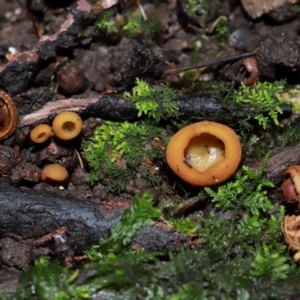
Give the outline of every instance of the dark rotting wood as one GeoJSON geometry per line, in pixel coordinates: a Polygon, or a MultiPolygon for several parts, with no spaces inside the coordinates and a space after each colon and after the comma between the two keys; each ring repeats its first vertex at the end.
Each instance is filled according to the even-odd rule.
{"type": "MultiPolygon", "coordinates": [[[[1,208],[0,217],[0,238],[13,235],[28,239],[35,239],[37,246],[41,238],[61,228],[66,227],[67,231],[68,245],[76,252],[80,251],[108,236],[112,226],[117,220],[120,220],[125,209],[129,207],[130,202],[126,201],[121,205],[105,206],[105,202],[101,205],[85,201],[69,196],[62,196],[58,194],[39,190],[21,190],[0,181],[0,204],[1,208]]],[[[157,223],[140,231],[137,236],[135,243],[147,250],[157,250],[164,251],[172,249],[177,251],[183,246],[187,246],[188,242],[188,238],[184,235],[180,234],[171,227],[157,223]],[[153,247],[151,245],[153,241],[153,235],[157,241],[153,247]]]]}
{"type": "MultiPolygon", "coordinates": [[[[63,111],[74,111],[79,113],[83,119],[91,117],[104,118],[102,119],[121,121],[132,121],[138,119],[138,110],[135,103],[123,100],[121,95],[113,94],[107,94],[102,96],[100,95],[84,99],[79,99],[71,98],[48,103],[38,111],[23,117],[20,122],[19,126],[26,126],[40,123],[50,121],[49,119],[53,119],[55,115],[63,111]]],[[[180,118],[187,119],[220,121],[227,124],[236,122],[236,117],[231,114],[231,112],[223,108],[221,101],[208,94],[195,93],[179,97],[179,98],[173,101],[177,105],[180,118]]],[[[290,115],[292,110],[290,104],[282,103],[281,108],[285,117],[290,115]]]]}
{"type": "MultiPolygon", "coordinates": [[[[292,165],[296,165],[300,164],[300,143],[292,146],[286,147],[278,150],[278,149],[272,152],[268,161],[267,164],[265,173],[267,178],[274,182],[274,183],[278,183],[283,180],[283,174],[286,168],[292,165]]],[[[255,169],[259,169],[261,167],[263,160],[261,160],[251,166],[255,169]]]]}

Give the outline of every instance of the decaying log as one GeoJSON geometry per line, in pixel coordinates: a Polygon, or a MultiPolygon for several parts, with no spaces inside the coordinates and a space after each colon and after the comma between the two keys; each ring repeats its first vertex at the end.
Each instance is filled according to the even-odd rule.
{"type": "Polygon", "coordinates": [[[64,197],[44,191],[26,190],[22,191],[6,184],[0,183],[0,201],[1,205],[0,220],[0,238],[12,234],[28,238],[38,238],[48,233],[56,230],[64,226],[68,228],[68,239],[70,244],[79,249],[85,248],[89,244],[94,243],[107,236],[113,223],[120,219],[123,209],[105,210],[104,206],[96,205],[70,197],[64,197]]]}
{"type": "MultiPolygon", "coordinates": [[[[266,177],[276,184],[283,180],[283,174],[286,168],[292,165],[300,164],[300,143],[292,146],[285,147],[283,149],[272,151],[266,167],[266,177]]],[[[258,169],[261,167],[263,159],[252,166],[254,169],[258,169]]]]}
{"type": "MultiPolygon", "coordinates": [[[[19,124],[20,127],[27,126],[44,122],[48,122],[53,119],[55,115],[63,111],[74,111],[79,113],[84,118],[95,117],[112,120],[121,121],[129,120],[130,121],[137,119],[138,115],[138,110],[135,103],[123,99],[121,95],[114,94],[98,95],[94,95],[89,98],[79,99],[71,98],[48,103],[39,110],[23,117],[19,124]]],[[[221,103],[219,100],[208,94],[199,94],[201,93],[182,96],[174,101],[178,108],[180,118],[188,119],[207,120],[217,121],[225,123],[234,123],[238,120],[229,111],[223,108],[221,103]]],[[[291,112],[291,104],[282,104],[281,106],[284,116],[290,116],[291,112]]]]}
{"type": "MultiPolygon", "coordinates": [[[[129,101],[125,101],[120,95],[112,94],[108,94],[103,96],[99,95],[99,97],[93,96],[91,98],[83,99],[72,99],[74,98],[52,102],[48,102],[43,108],[38,111],[23,117],[20,122],[19,126],[26,126],[38,123],[44,122],[50,118],[53,118],[56,114],[67,110],[79,112],[83,118],[94,117],[123,121],[127,120],[130,121],[136,119],[138,116],[138,110],[135,103],[129,101]]],[[[222,109],[221,103],[210,95],[206,94],[194,94],[192,95],[184,96],[174,101],[178,106],[180,117],[187,119],[187,118],[200,117],[202,116],[207,119],[216,117],[220,119],[232,119],[229,113],[222,109]]]]}
{"type": "MultiPolygon", "coordinates": [[[[123,211],[131,204],[125,200],[114,205],[97,204],[80,200],[73,197],[65,197],[57,194],[44,191],[28,190],[21,190],[0,181],[0,204],[1,208],[0,217],[0,238],[12,235],[27,239],[38,239],[60,228],[67,227],[67,233],[68,245],[77,252],[87,248],[90,245],[98,242],[101,238],[105,238],[110,232],[112,226],[117,220],[121,219],[123,211]]],[[[152,250],[153,235],[156,238],[155,249],[160,251],[173,250],[179,250],[183,245],[187,245],[187,237],[179,233],[167,226],[161,226],[159,223],[141,230],[136,239],[136,243],[141,247],[152,250]]]]}

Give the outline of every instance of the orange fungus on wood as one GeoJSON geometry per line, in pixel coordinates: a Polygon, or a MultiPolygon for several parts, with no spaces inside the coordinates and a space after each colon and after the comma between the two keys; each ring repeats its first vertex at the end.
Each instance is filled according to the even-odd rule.
{"type": "Polygon", "coordinates": [[[199,186],[208,186],[215,185],[227,179],[236,171],[241,159],[241,145],[238,137],[232,129],[225,125],[213,122],[204,121],[193,124],[186,127],[177,132],[171,139],[167,147],[166,156],[167,161],[172,170],[181,178],[191,184],[199,186]]]}

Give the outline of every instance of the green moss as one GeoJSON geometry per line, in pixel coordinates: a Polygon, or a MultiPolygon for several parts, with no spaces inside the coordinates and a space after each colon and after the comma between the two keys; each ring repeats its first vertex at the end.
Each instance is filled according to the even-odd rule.
{"type": "Polygon", "coordinates": [[[212,213],[207,217],[200,219],[201,227],[201,247],[198,251],[185,249],[176,254],[148,253],[142,250],[136,252],[126,249],[138,230],[153,218],[157,218],[161,213],[152,207],[152,198],[149,194],[145,194],[141,197],[135,197],[132,208],[128,210],[121,221],[116,223],[110,236],[91,249],[88,256],[94,261],[82,270],[68,273],[66,268],[54,262],[43,262],[33,267],[23,276],[19,290],[19,297],[11,297],[11,299],[32,299],[33,295],[41,299],[81,299],[92,298],[101,295],[105,299],[137,299],[137,298],[158,300],[173,299],[281,299],[292,295],[300,289],[294,279],[299,272],[284,254],[285,248],[282,243],[282,236],[280,230],[281,221],[284,215],[284,208],[280,209],[277,216],[273,215],[268,218],[261,215],[237,215],[229,221],[224,217],[212,213]],[[75,279],[86,272],[90,272],[91,276],[85,276],[79,280],[75,279]]]}
{"type": "Polygon", "coordinates": [[[259,125],[265,130],[269,120],[273,120],[274,124],[279,125],[278,117],[282,112],[280,105],[282,102],[279,92],[283,90],[284,84],[283,80],[271,83],[269,82],[259,82],[255,83],[252,87],[248,87],[243,84],[240,90],[234,90],[232,96],[235,102],[239,108],[239,104],[243,104],[247,107],[249,107],[249,112],[246,120],[253,118],[257,120],[259,125]]]}
{"type": "Polygon", "coordinates": [[[129,16],[127,22],[124,24],[123,29],[126,35],[130,38],[134,38],[142,34],[145,39],[148,43],[152,43],[154,39],[155,41],[156,36],[158,36],[162,29],[162,25],[159,18],[156,13],[155,11],[149,16],[148,16],[146,20],[140,15],[129,16]]]}
{"type": "Polygon", "coordinates": [[[18,290],[14,298],[11,294],[11,299],[33,299],[33,296],[38,296],[38,299],[45,300],[53,299],[54,300],[83,299],[90,299],[90,295],[87,286],[81,286],[74,283],[74,282],[80,272],[77,270],[68,274],[68,270],[57,261],[51,262],[45,257],[40,257],[35,260],[35,266],[31,268],[21,277],[18,290]]]}
{"type": "Polygon", "coordinates": [[[187,218],[174,219],[170,221],[170,224],[176,228],[178,232],[185,234],[191,235],[195,234],[198,230],[199,229],[199,225],[192,221],[191,220],[189,217],[185,217],[187,218]]]}
{"type": "Polygon", "coordinates": [[[111,15],[111,11],[110,10],[106,10],[108,11],[103,12],[100,19],[97,21],[96,25],[99,30],[105,33],[109,34],[118,32],[118,29],[111,15]]]}
{"type": "Polygon", "coordinates": [[[221,16],[215,21],[217,22],[216,25],[215,30],[217,38],[219,42],[220,47],[224,47],[227,40],[229,36],[228,20],[225,16],[221,16]]]}
{"type": "Polygon", "coordinates": [[[258,82],[250,87],[243,85],[238,89],[235,89],[232,84],[220,81],[211,83],[210,92],[214,97],[219,99],[224,109],[232,116],[228,123],[234,127],[238,126],[241,132],[245,133],[254,130],[254,120],[256,120],[257,124],[264,129],[266,129],[268,125],[272,125],[281,126],[279,122],[279,117],[282,113],[280,106],[284,102],[280,96],[285,86],[285,80],[277,81],[272,83],[268,82],[258,82]]]}
{"type": "Polygon", "coordinates": [[[218,208],[224,211],[231,209],[243,210],[254,215],[271,209],[273,206],[267,196],[268,189],[274,187],[274,184],[269,180],[262,177],[263,172],[257,172],[244,165],[235,175],[235,180],[224,185],[214,188],[210,188],[206,187],[205,190],[212,199],[211,200],[215,205],[218,208]]]}
{"type": "Polygon", "coordinates": [[[142,196],[135,196],[132,201],[130,208],[125,211],[122,217],[122,220],[115,223],[112,228],[110,236],[105,239],[101,240],[98,245],[92,246],[90,250],[86,252],[90,259],[95,260],[102,259],[103,255],[107,255],[113,253],[114,255],[118,255],[124,252],[128,251],[128,246],[136,235],[139,230],[144,226],[152,223],[152,219],[156,219],[161,215],[161,211],[158,209],[153,207],[153,196],[149,192],[145,192],[142,196]]]}
{"type": "Polygon", "coordinates": [[[175,91],[166,85],[162,85],[157,87],[152,87],[146,82],[137,78],[136,81],[136,86],[133,88],[131,93],[125,92],[123,96],[125,100],[135,102],[138,110],[138,116],[140,117],[144,115],[151,119],[154,119],[157,124],[161,119],[165,119],[174,118],[178,117],[178,108],[173,101],[177,96],[175,91]]]}
{"type": "Polygon", "coordinates": [[[151,184],[157,184],[158,180],[158,176],[153,172],[151,160],[155,158],[163,156],[163,149],[155,145],[161,135],[160,130],[152,125],[145,123],[116,122],[108,121],[106,123],[96,128],[94,135],[84,146],[82,155],[86,158],[91,170],[88,176],[88,181],[92,184],[99,181],[106,185],[107,190],[113,192],[118,192],[123,191],[130,179],[140,176],[144,178],[151,184]]]}

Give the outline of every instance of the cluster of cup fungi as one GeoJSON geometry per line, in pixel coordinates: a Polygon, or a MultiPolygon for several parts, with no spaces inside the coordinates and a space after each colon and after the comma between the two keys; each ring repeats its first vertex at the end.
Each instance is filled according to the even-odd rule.
{"type": "MultiPolygon", "coordinates": [[[[53,134],[58,138],[65,141],[73,139],[78,136],[82,129],[82,121],[79,115],[75,113],[70,111],[66,111],[59,114],[55,117],[52,124],[52,128],[46,124],[42,124],[38,125],[31,131],[30,136],[31,140],[35,143],[43,143],[49,139],[53,134]]],[[[41,175],[41,179],[42,181],[52,185],[59,185],[61,186],[67,183],[69,176],[68,171],[62,166],[58,164],[49,164],[43,168],[41,175]]]]}

